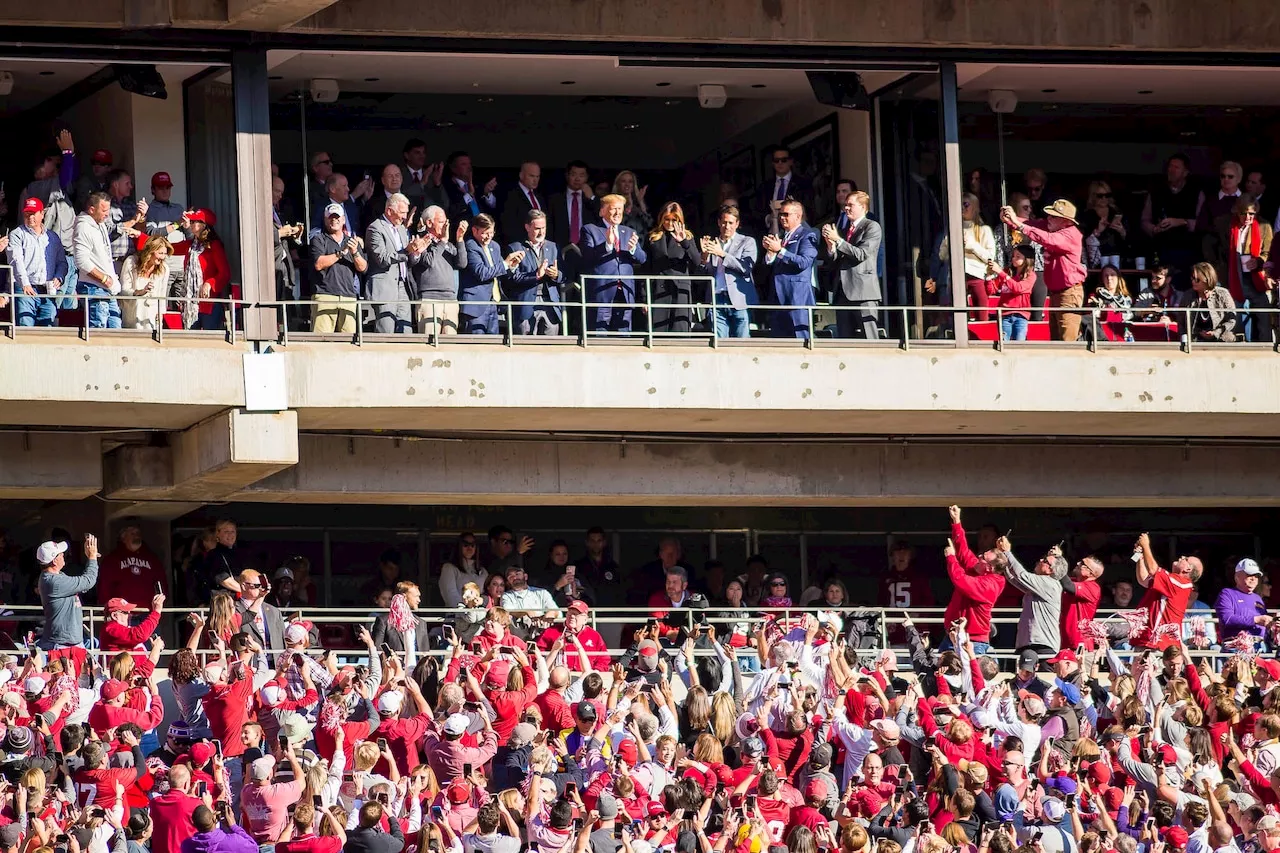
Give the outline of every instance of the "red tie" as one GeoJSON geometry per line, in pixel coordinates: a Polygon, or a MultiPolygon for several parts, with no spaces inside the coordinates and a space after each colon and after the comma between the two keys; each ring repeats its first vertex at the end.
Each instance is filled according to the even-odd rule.
{"type": "Polygon", "coordinates": [[[570,216],[570,243],[577,244],[580,240],[581,217],[580,210],[580,200],[578,192],[575,191],[572,198],[570,216]]]}
{"type": "Polygon", "coordinates": [[[852,241],[853,236],[855,228],[853,223],[850,223],[847,233],[846,237],[846,241],[852,241]]]}
{"type": "Polygon", "coordinates": [[[527,190],[532,210],[540,210],[540,208],[535,194],[532,191],[528,191],[527,190]]]}

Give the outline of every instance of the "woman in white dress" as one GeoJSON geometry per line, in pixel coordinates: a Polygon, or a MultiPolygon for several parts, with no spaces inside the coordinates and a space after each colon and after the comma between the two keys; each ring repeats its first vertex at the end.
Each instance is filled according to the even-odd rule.
{"type": "Polygon", "coordinates": [[[147,239],[141,250],[127,259],[121,271],[121,296],[148,297],[140,299],[120,299],[122,327],[155,330],[161,324],[168,297],[169,270],[166,262],[172,250],[170,242],[162,236],[154,236],[147,239]]]}

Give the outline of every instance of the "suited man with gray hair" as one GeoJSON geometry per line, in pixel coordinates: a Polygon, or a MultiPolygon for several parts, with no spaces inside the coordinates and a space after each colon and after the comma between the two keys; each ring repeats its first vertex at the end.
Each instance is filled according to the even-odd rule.
{"type": "Polygon", "coordinates": [[[877,260],[882,238],[882,227],[867,216],[871,200],[864,191],[850,193],[845,202],[845,212],[848,222],[843,231],[834,224],[824,225],[821,233],[824,244],[824,254],[838,274],[838,284],[835,294],[835,305],[853,307],[837,312],[837,333],[840,338],[878,339],[878,309],[882,296],[877,270],[877,260]]]}
{"type": "Polygon", "coordinates": [[[428,246],[425,237],[410,238],[405,223],[409,210],[408,198],[399,192],[387,197],[384,214],[367,227],[366,240],[369,269],[368,286],[371,299],[375,304],[376,331],[380,333],[406,333],[413,329],[411,303],[414,297],[409,268],[428,246]]]}
{"type": "Polygon", "coordinates": [[[454,334],[458,333],[458,271],[467,268],[467,256],[464,243],[468,224],[465,220],[458,223],[453,234],[449,234],[449,223],[443,206],[432,205],[423,212],[419,221],[419,230],[426,245],[420,257],[411,265],[417,299],[430,303],[418,306],[418,333],[454,334]]]}

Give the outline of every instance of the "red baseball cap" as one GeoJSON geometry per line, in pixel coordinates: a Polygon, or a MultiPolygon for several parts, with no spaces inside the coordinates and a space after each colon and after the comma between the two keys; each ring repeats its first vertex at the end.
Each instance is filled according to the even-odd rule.
{"type": "Polygon", "coordinates": [[[826,784],[816,779],[809,781],[804,790],[804,796],[806,800],[821,799],[825,799],[828,792],[826,784]]]}
{"type": "Polygon", "coordinates": [[[619,742],[615,752],[616,757],[620,758],[629,766],[634,766],[638,760],[638,749],[634,741],[629,738],[619,742]]]}
{"type": "Polygon", "coordinates": [[[112,165],[113,161],[112,153],[106,149],[97,149],[91,156],[91,163],[102,165],[112,165]]]}
{"type": "Polygon", "coordinates": [[[1177,764],[1177,754],[1173,747],[1167,744],[1161,744],[1158,748],[1158,753],[1160,757],[1162,764],[1167,765],[1165,766],[1177,764]]]}
{"type": "Polygon", "coordinates": [[[1047,664],[1052,665],[1062,662],[1067,662],[1078,663],[1079,661],[1075,652],[1070,649],[1063,649],[1053,657],[1046,661],[1047,664]]]}
{"type": "Polygon", "coordinates": [[[1184,849],[1189,841],[1189,834],[1183,827],[1177,826],[1172,826],[1164,829],[1164,839],[1167,844],[1175,848],[1184,849]]]}
{"type": "Polygon", "coordinates": [[[580,599],[576,599],[569,604],[566,610],[573,612],[584,614],[588,613],[589,607],[586,602],[580,599]]]}
{"type": "Polygon", "coordinates": [[[29,197],[23,201],[22,209],[22,213],[25,214],[37,213],[43,211],[45,207],[44,203],[39,198],[33,197],[29,197]]]}
{"type": "Polygon", "coordinates": [[[173,187],[173,182],[169,173],[164,171],[161,171],[154,174],[151,179],[151,187],[173,187]]]}
{"type": "Polygon", "coordinates": [[[215,755],[215,748],[212,743],[202,741],[193,744],[190,749],[190,755],[194,766],[198,768],[206,765],[215,755]]]}
{"type": "Polygon", "coordinates": [[[654,656],[658,655],[659,651],[658,645],[651,640],[645,640],[640,643],[637,649],[638,654],[642,656],[654,656]]]}
{"type": "Polygon", "coordinates": [[[1265,672],[1271,679],[1280,679],[1280,661],[1272,659],[1264,659],[1259,657],[1255,661],[1258,670],[1265,672]]]}
{"type": "Polygon", "coordinates": [[[657,801],[650,801],[646,809],[648,817],[657,817],[666,815],[666,810],[662,803],[657,801]]]}
{"type": "Polygon", "coordinates": [[[138,607],[122,598],[117,597],[109,600],[105,606],[105,611],[108,613],[121,611],[126,612],[130,612],[138,607]]]}
{"type": "Polygon", "coordinates": [[[117,697],[126,692],[128,688],[125,682],[117,679],[110,679],[103,684],[100,691],[101,699],[109,701],[117,697]]]}
{"type": "Polygon", "coordinates": [[[211,227],[216,227],[216,216],[214,212],[206,208],[200,208],[191,211],[187,218],[193,222],[202,222],[211,227]]]}
{"type": "Polygon", "coordinates": [[[465,783],[458,781],[454,781],[446,788],[446,797],[451,804],[458,805],[465,803],[470,799],[471,795],[470,789],[465,783]]]}

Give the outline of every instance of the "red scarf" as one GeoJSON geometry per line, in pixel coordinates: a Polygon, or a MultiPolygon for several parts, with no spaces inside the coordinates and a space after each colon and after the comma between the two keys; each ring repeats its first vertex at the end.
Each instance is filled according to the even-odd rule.
{"type": "MultiPolygon", "coordinates": [[[[1231,230],[1231,249],[1228,273],[1228,284],[1229,290],[1237,305],[1242,304],[1244,298],[1241,279],[1240,254],[1235,250],[1239,244],[1241,224],[1233,223],[1231,230]]],[[[1261,263],[1262,239],[1261,227],[1256,218],[1250,223],[1250,231],[1248,245],[1248,254],[1260,259],[1258,268],[1249,273],[1253,287],[1260,291],[1265,290],[1265,281],[1261,263]]]]}

